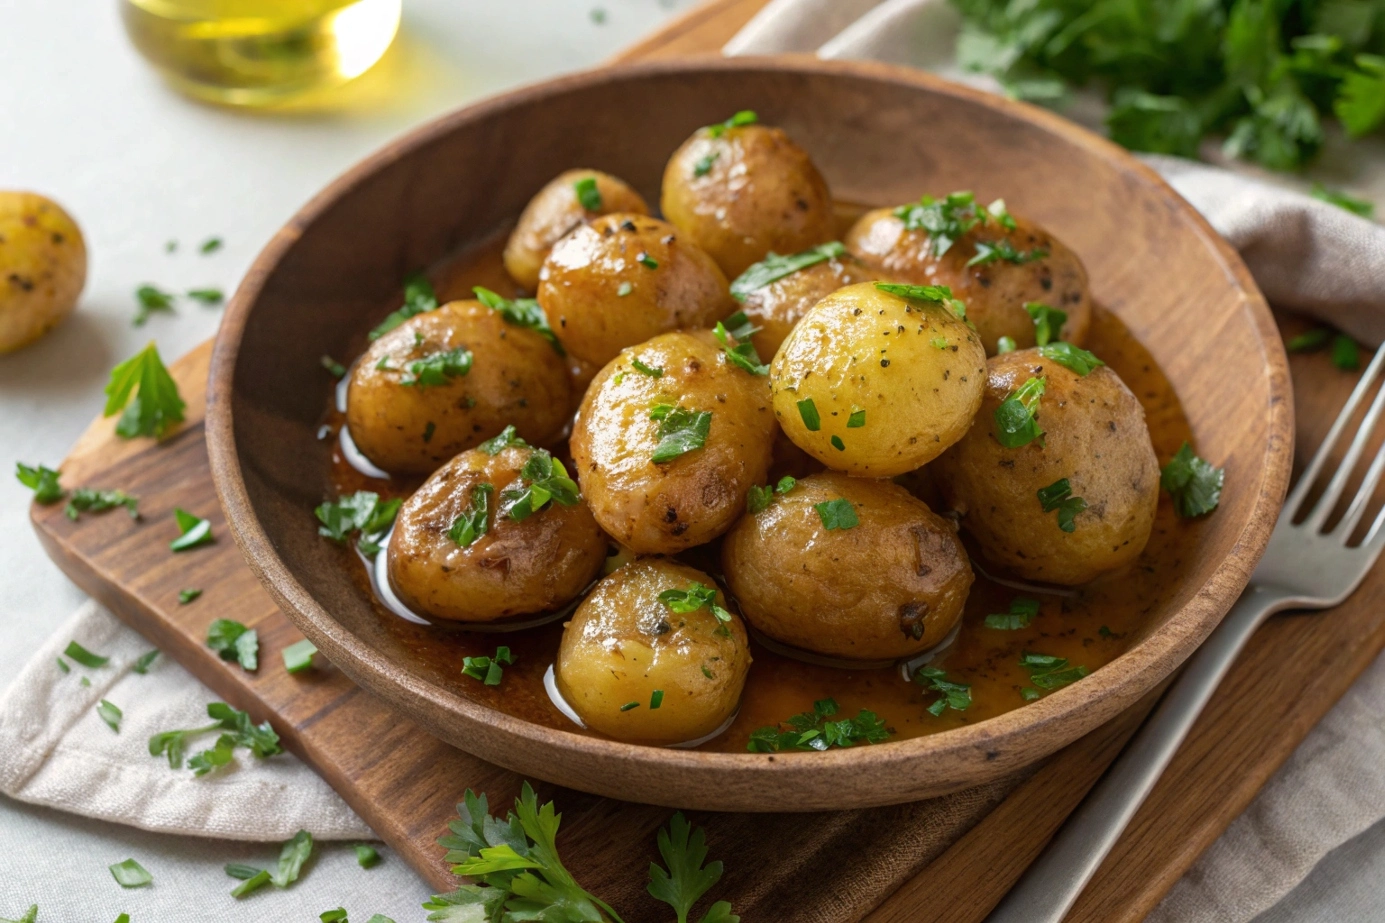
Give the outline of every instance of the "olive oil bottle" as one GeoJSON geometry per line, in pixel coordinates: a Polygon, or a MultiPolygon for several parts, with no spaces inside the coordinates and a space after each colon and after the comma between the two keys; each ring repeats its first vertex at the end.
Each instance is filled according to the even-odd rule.
{"type": "Polygon", "coordinates": [[[388,49],[398,29],[402,0],[118,0],[126,30],[137,49],[179,89],[199,98],[230,105],[257,106],[286,102],[349,80],[367,71],[388,49]]]}

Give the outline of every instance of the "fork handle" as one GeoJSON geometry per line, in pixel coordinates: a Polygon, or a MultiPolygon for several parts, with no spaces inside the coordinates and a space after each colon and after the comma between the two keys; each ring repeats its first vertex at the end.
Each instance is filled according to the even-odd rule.
{"type": "Polygon", "coordinates": [[[1291,606],[1289,594],[1274,587],[1252,586],[1244,593],[1215,630],[1189,660],[1187,666],[1146,722],[1041,854],[991,914],[987,923],[1060,923],[1155,784],[1249,638],[1270,615],[1291,606]]]}

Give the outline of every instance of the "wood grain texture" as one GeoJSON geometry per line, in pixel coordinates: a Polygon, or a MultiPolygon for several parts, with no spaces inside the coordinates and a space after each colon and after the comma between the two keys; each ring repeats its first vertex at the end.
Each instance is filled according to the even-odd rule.
{"type": "MultiPolygon", "coordinates": [[[[207,471],[200,423],[209,343],[173,365],[189,408],[189,423],[165,445],[115,440],[112,421],[94,422],[63,465],[65,484],[126,487],[141,495],[146,522],[136,526],[123,516],[87,517],[75,527],[54,507],[34,507],[34,525],[50,554],[68,574],[228,700],[274,722],[288,746],[321,772],[393,847],[439,889],[452,883],[435,844],[462,789],[471,784],[501,804],[516,790],[518,778],[443,744],[326,665],[292,678],[275,671],[279,650],[301,636],[278,611],[228,539],[207,471]],[[208,621],[217,616],[236,618],[260,629],[267,668],[252,676],[222,662],[201,643],[208,621]],[[212,517],[219,542],[169,563],[166,544],[175,530],[167,516],[176,504],[212,517]],[[202,585],[208,607],[175,605],[178,588],[202,585]]],[[[694,820],[708,825],[713,857],[727,860],[727,878],[715,896],[730,898],[747,920],[787,919],[782,910],[810,905],[821,911],[793,919],[856,920],[880,904],[871,920],[981,920],[1116,753],[1150,703],[1145,702],[1069,747],[1028,775],[934,801],[937,838],[933,847],[916,849],[887,875],[876,875],[868,852],[843,879],[841,862],[906,817],[901,807],[851,813],[842,838],[816,841],[822,849],[805,860],[794,837],[812,826],[784,829],[768,816],[700,815],[694,820]],[[764,874],[775,884],[753,897],[745,879],[764,874]]],[[[1209,842],[1239,813],[1269,775],[1385,644],[1385,579],[1376,574],[1347,604],[1328,614],[1280,617],[1258,635],[1139,817],[1092,883],[1073,919],[1141,919],[1209,842]]],[[[668,812],[628,806],[566,791],[556,793],[564,815],[564,850],[578,876],[626,910],[653,852],[651,831],[668,812]]],[[[1292,361],[1300,408],[1299,452],[1309,452],[1351,384],[1319,355],[1292,361]]],[[[722,0],[695,9],[668,34],[680,53],[715,50],[764,0],[722,0]],[[691,31],[709,44],[688,44],[691,31]]],[[[641,54],[656,55],[666,47],[656,37],[640,45],[641,54]]],[[[918,826],[929,814],[907,815],[918,826]]],[[[804,815],[826,826],[824,815],[804,815]]]]}

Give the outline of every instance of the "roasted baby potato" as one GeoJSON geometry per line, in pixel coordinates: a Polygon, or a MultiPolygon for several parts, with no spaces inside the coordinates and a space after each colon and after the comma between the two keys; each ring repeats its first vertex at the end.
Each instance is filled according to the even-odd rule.
{"type": "Polygon", "coordinates": [[[834,213],[828,186],[806,152],[779,129],[737,119],[698,130],[671,156],[664,173],[660,204],[664,216],[715,259],[727,276],[733,278],[770,253],[791,254],[834,238],[834,213]]]}
{"type": "Polygon", "coordinates": [[[506,425],[515,424],[520,436],[537,445],[551,444],[565,428],[572,401],[566,360],[536,331],[506,322],[499,313],[476,301],[456,301],[414,317],[377,339],[354,366],[348,389],[346,418],[352,440],[368,459],[391,474],[427,474],[458,453],[500,433],[506,425]]]}
{"type": "Polygon", "coordinates": [[[619,740],[650,744],[674,744],[695,741],[720,729],[736,713],[751,659],[745,630],[708,574],[667,559],[647,558],[626,565],[602,580],[566,624],[554,669],[558,690],[588,727],[619,740]]]}
{"type": "Polygon", "coordinates": [[[939,644],[959,621],[974,575],[954,527],[903,488],[888,481],[850,477],[837,472],[822,472],[800,480],[785,493],[775,495],[762,510],[744,516],[722,543],[722,561],[728,587],[752,627],[785,644],[826,655],[859,660],[906,658],[939,644]]]}
{"type": "Polygon", "coordinates": [[[674,329],[710,327],[733,311],[727,280],[710,257],[668,223],[641,215],[623,213],[602,216],[574,231],[554,246],[540,273],[538,300],[563,345],[577,359],[600,366],[608,363],[621,349],[674,329]]]}
{"type": "Polygon", "coordinates": [[[828,295],[846,286],[878,278],[877,274],[869,271],[853,257],[843,252],[831,258],[786,275],[748,293],[742,303],[742,309],[752,324],[760,328],[751,338],[759,355],[767,360],[773,357],[790,332],[810,309],[828,295]]]}
{"type": "Polygon", "coordinates": [[[619,212],[648,215],[648,204],[633,188],[618,178],[596,170],[577,169],[566,171],[544,186],[527,204],[508,240],[503,255],[505,268],[513,280],[529,292],[536,289],[542,264],[555,243],[582,223],[598,215],[619,212]]]}
{"type": "Polygon", "coordinates": [[[870,211],[859,220],[845,238],[847,249],[873,270],[909,283],[947,286],[966,304],[967,315],[980,335],[988,355],[996,355],[1001,337],[1010,337],[1020,349],[1036,346],[1036,320],[1025,305],[1042,305],[1065,312],[1066,320],[1050,336],[1082,346],[1092,317],[1087,275],[1079,258],[1061,242],[1029,221],[1008,215],[1000,204],[995,213],[975,205],[968,194],[955,194],[938,203],[870,211]],[[943,234],[931,235],[919,221],[949,221],[954,231],[972,225],[949,243],[943,234]],[[921,208],[929,217],[918,215],[921,208]]]}
{"type": "Polygon", "coordinates": [[[390,583],[399,598],[413,611],[440,619],[463,622],[490,622],[520,615],[554,611],[577,597],[601,571],[609,543],[559,462],[545,451],[528,447],[510,431],[504,436],[458,455],[433,474],[400,508],[386,555],[390,583]],[[545,504],[534,511],[533,485],[553,494],[545,504]]]}
{"type": "Polygon", "coordinates": [[[908,298],[879,287],[885,283],[864,283],[843,288],[823,299],[804,316],[776,353],[770,372],[775,417],[791,440],[830,468],[870,477],[891,477],[922,466],[963,436],[979,406],[985,382],[985,357],[981,341],[945,299],[934,302],[923,288],[892,287],[912,294],[908,298]]]}
{"type": "Polygon", "coordinates": [[[66,318],[75,307],[86,280],[87,258],[83,236],[75,221],[56,203],[36,193],[0,190],[0,353],[17,350],[35,341],[66,318]]]}
{"type": "MultiPolygon", "coordinates": [[[[1132,562],[1144,548],[1151,533],[1158,497],[1160,472],[1140,402],[1109,367],[1097,367],[1084,376],[1031,348],[991,358],[982,408],[969,432],[933,466],[947,506],[962,515],[961,524],[975,539],[984,557],[1023,579],[1076,586],[1132,562]],[[1020,389],[1033,379],[1043,381],[1043,392],[1029,410],[1042,435],[1022,445],[1007,447],[1033,434],[997,418],[997,408],[1020,389]]],[[[1017,411],[1025,395],[1022,391],[1007,410],[1017,411]]]]}
{"type": "Polygon", "coordinates": [[[767,478],[775,432],[767,379],[729,363],[717,340],[709,331],[667,333],[624,351],[599,373],[588,390],[575,421],[570,444],[578,480],[598,522],[619,542],[640,553],[671,554],[709,541],[729,528],[744,510],[748,489],[767,478]]]}

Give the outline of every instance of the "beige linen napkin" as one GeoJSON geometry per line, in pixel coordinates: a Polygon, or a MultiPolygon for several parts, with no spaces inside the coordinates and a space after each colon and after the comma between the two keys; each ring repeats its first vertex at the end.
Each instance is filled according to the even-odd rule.
{"type": "MultiPolygon", "coordinates": [[[[1149,918],[1160,923],[1241,923],[1271,907],[1303,880],[1325,855],[1385,819],[1385,660],[1378,660],[1305,740],[1248,809],[1200,859],[1149,918]]],[[[1253,167],[1223,168],[1171,157],[1144,157],[1237,248],[1269,300],[1277,306],[1298,310],[1331,323],[1374,345],[1385,339],[1385,228],[1278,184],[1253,167]]],[[[945,0],[881,0],[841,4],[836,0],[774,0],[723,49],[728,55],[812,51],[825,58],[868,59],[920,67],[994,91],[1000,88],[986,78],[959,73],[952,52],[961,19],[945,0]],[[830,36],[809,26],[818,20],[840,26],[839,9],[845,5],[860,15],[830,36]]],[[[1335,169],[1385,204],[1385,162],[1363,159],[1335,169]]],[[[1099,125],[1101,108],[1090,99],[1079,101],[1077,121],[1099,125]]],[[[1303,189],[1307,180],[1276,180],[1303,189]]],[[[1378,912],[1385,915],[1385,895],[1378,912]]]]}

